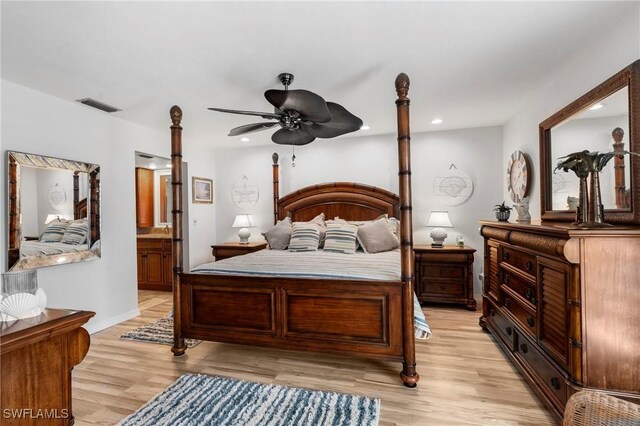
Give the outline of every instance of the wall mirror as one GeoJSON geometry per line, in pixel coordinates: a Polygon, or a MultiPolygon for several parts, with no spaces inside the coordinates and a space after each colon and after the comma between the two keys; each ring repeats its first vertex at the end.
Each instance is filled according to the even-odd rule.
{"type": "MultiPolygon", "coordinates": [[[[584,150],[604,152],[623,151],[640,152],[640,63],[640,59],[624,69],[544,121],[540,124],[541,220],[574,221],[578,192],[578,178],[571,172],[554,171],[559,158],[571,153],[584,150]]],[[[604,221],[611,223],[640,223],[640,157],[622,155],[614,157],[600,174],[602,198],[605,213],[604,221]]]]}
{"type": "Polygon", "coordinates": [[[8,213],[7,233],[8,237],[7,270],[31,269],[95,259],[101,257],[100,230],[100,166],[93,164],[21,152],[7,151],[8,213]]]}

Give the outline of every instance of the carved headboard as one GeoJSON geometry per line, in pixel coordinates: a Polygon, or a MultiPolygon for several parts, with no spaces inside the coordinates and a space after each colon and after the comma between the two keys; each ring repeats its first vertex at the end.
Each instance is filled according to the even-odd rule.
{"type": "Polygon", "coordinates": [[[400,202],[398,196],[389,191],[371,186],[349,182],[336,182],[310,186],[303,188],[278,199],[274,197],[278,219],[280,220],[288,216],[294,221],[307,221],[313,219],[317,214],[324,213],[327,219],[338,217],[348,220],[369,220],[374,219],[383,214],[387,214],[391,217],[399,218],[400,202]]]}

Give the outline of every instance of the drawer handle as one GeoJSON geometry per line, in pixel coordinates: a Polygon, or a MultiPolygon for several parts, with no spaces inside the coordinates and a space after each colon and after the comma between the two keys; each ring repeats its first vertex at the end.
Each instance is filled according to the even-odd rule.
{"type": "Polygon", "coordinates": [[[530,300],[530,302],[534,305],[538,304],[537,303],[537,299],[535,297],[531,297],[530,300]]]}
{"type": "Polygon", "coordinates": [[[535,319],[532,317],[528,317],[527,320],[526,320],[529,327],[533,327],[535,324],[535,319]]]}
{"type": "Polygon", "coordinates": [[[550,381],[552,387],[557,390],[560,389],[560,382],[559,378],[555,377],[552,377],[550,381]]]}
{"type": "Polygon", "coordinates": [[[531,299],[533,296],[533,290],[532,288],[528,288],[525,292],[525,297],[529,299],[531,299]]]}
{"type": "Polygon", "coordinates": [[[503,254],[503,260],[508,260],[509,258],[509,254],[510,253],[506,252],[504,253],[503,254]]]}
{"type": "Polygon", "coordinates": [[[509,326],[505,328],[507,335],[511,336],[513,332],[512,327],[509,326]]]}
{"type": "Polygon", "coordinates": [[[510,277],[509,276],[505,274],[503,278],[503,282],[506,284],[507,283],[509,283],[510,279],[510,277]]]}
{"type": "Polygon", "coordinates": [[[533,265],[531,261],[527,261],[525,267],[527,271],[531,271],[533,267],[533,265]]]}
{"type": "Polygon", "coordinates": [[[441,285],[440,288],[440,290],[444,290],[443,291],[447,289],[446,285],[441,285]]]}
{"type": "Polygon", "coordinates": [[[507,307],[510,305],[510,299],[507,297],[505,297],[504,302],[504,306],[507,307]]]}
{"type": "Polygon", "coordinates": [[[520,345],[520,349],[522,353],[526,353],[528,352],[528,348],[526,344],[524,344],[524,343],[520,345]]]}
{"type": "Polygon", "coordinates": [[[493,316],[491,317],[495,316],[495,312],[496,313],[494,309],[492,308],[490,308],[489,311],[490,316],[493,316]]]}

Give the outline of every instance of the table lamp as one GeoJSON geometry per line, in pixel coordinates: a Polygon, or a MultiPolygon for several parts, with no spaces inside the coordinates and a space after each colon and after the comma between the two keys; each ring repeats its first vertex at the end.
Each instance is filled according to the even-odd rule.
{"type": "Polygon", "coordinates": [[[241,215],[236,215],[234,221],[232,225],[233,228],[242,228],[238,231],[238,235],[241,244],[248,244],[248,240],[251,234],[250,230],[248,228],[253,226],[253,219],[252,215],[248,214],[239,214],[241,215]]]}
{"type": "Polygon", "coordinates": [[[451,222],[447,211],[431,211],[427,223],[427,227],[434,227],[430,234],[430,235],[433,240],[432,247],[443,248],[445,238],[447,237],[447,233],[444,227],[448,227],[452,228],[453,226],[451,222]]]}

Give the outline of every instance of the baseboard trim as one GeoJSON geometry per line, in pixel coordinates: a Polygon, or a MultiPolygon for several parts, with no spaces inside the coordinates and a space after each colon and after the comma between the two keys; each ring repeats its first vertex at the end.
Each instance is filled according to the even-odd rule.
{"type": "Polygon", "coordinates": [[[140,311],[137,307],[136,309],[130,311],[114,317],[109,318],[99,322],[94,322],[90,321],[84,328],[91,334],[92,334],[123,322],[136,317],[140,315],[140,311]]]}

